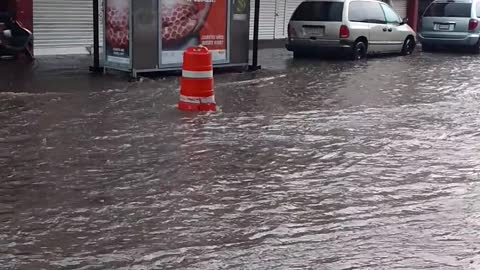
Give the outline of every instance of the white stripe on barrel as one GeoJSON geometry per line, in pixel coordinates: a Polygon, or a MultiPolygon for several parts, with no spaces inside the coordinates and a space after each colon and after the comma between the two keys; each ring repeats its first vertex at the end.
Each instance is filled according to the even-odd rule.
{"type": "Polygon", "coordinates": [[[203,104],[215,104],[215,96],[209,96],[211,97],[206,97],[200,98],[200,102],[203,104]]]}
{"type": "Polygon", "coordinates": [[[215,104],[215,96],[205,97],[195,97],[180,95],[180,101],[182,102],[194,104],[215,104]]]}
{"type": "Polygon", "coordinates": [[[196,97],[192,97],[181,95],[180,96],[180,101],[182,102],[194,104],[200,104],[201,102],[200,103],[200,98],[196,97]]]}
{"type": "Polygon", "coordinates": [[[206,79],[213,78],[213,70],[207,71],[196,71],[182,70],[182,75],[184,78],[201,79],[206,79]]]}

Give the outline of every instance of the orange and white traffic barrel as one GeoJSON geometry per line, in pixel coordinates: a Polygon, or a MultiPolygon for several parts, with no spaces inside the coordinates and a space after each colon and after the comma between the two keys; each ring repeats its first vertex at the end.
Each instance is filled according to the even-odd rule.
{"type": "Polygon", "coordinates": [[[181,81],[180,100],[178,106],[179,110],[186,111],[216,111],[216,105],[214,93],[213,67],[211,54],[207,48],[203,46],[188,48],[184,54],[183,59],[182,76],[181,81]]]}

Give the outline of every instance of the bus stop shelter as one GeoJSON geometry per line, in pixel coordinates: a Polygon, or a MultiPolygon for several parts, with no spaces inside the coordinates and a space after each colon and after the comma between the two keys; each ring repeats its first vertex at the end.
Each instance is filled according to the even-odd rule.
{"type": "MultiPolygon", "coordinates": [[[[112,7],[105,6],[106,13],[104,17],[105,23],[101,24],[99,14],[99,0],[93,0],[93,65],[89,68],[93,72],[103,72],[107,67],[111,67],[115,69],[128,70],[128,67],[139,66],[144,67],[142,71],[156,71],[164,69],[162,65],[167,57],[163,54],[162,47],[165,40],[156,36],[156,40],[147,40],[150,37],[169,30],[167,29],[153,29],[152,24],[137,25],[138,30],[130,30],[128,44],[124,49],[110,48],[108,42],[110,41],[108,36],[110,29],[99,29],[102,24],[105,28],[111,20],[108,17],[112,7]],[[101,43],[100,36],[101,30],[107,38],[104,41],[104,54],[108,54],[105,58],[101,67],[101,60],[100,47],[101,43]],[[135,53],[140,52],[145,54],[145,50],[149,50],[149,56],[138,57],[144,59],[142,63],[135,59],[130,59],[135,53]],[[158,47],[160,42],[159,62],[152,62],[146,65],[145,61],[151,61],[152,56],[158,47]],[[135,47],[141,48],[136,50],[135,47]],[[115,61],[108,61],[112,59],[115,61]],[[127,61],[129,66],[126,65],[127,61]]],[[[230,28],[226,30],[228,47],[226,51],[229,63],[219,61],[219,67],[223,66],[234,65],[237,63],[247,64],[249,70],[257,70],[261,67],[258,64],[258,48],[260,0],[255,0],[253,17],[254,15],[252,58],[250,64],[249,57],[250,46],[249,35],[249,1],[235,0],[232,5],[223,2],[226,7],[228,7],[227,24],[230,28]]],[[[163,8],[159,0],[138,1],[124,0],[125,3],[131,3],[128,8],[130,16],[128,28],[132,29],[137,26],[136,24],[149,19],[141,11],[148,10],[159,10],[163,8]]],[[[202,36],[200,44],[214,44],[213,41],[205,40],[202,36]]],[[[164,16],[160,10],[159,14],[154,14],[153,17],[164,16]]],[[[211,17],[217,18],[222,15],[221,13],[211,17]]],[[[206,36],[220,36],[214,33],[206,36]]],[[[158,28],[165,26],[156,24],[158,28]]],[[[179,63],[177,54],[177,68],[179,63]]],[[[165,64],[166,68],[172,67],[165,64]]],[[[182,51],[177,51],[178,55],[182,51]]],[[[105,5],[109,4],[108,0],[105,5]]],[[[218,41],[214,41],[216,45],[218,41]]],[[[118,2],[111,2],[115,4],[118,2]]]]}

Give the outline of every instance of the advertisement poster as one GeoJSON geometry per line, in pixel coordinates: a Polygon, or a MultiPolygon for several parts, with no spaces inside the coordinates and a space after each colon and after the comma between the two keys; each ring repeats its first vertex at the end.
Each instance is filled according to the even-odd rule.
{"type": "Polygon", "coordinates": [[[129,0],[106,0],[105,20],[106,28],[106,56],[108,62],[122,64],[130,64],[130,58],[129,51],[130,53],[129,30],[129,0]]]}
{"type": "Polygon", "coordinates": [[[227,38],[227,25],[228,1],[224,0],[163,0],[160,2],[162,41],[162,45],[161,64],[180,64],[183,60],[183,52],[188,48],[193,46],[204,45],[211,51],[212,55],[213,61],[223,61],[227,60],[226,48],[227,38]]]}

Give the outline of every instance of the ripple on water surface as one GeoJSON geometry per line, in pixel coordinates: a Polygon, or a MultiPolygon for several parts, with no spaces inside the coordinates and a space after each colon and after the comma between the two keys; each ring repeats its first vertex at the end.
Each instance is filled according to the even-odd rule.
{"type": "Polygon", "coordinates": [[[363,63],[288,60],[273,70],[245,76],[242,82],[229,82],[228,75],[220,75],[217,85],[217,97],[222,109],[220,113],[193,115],[176,112],[175,105],[178,95],[177,84],[147,81],[123,89],[91,93],[55,94],[0,94],[0,180],[0,264],[9,269],[376,269],[476,269],[480,268],[479,245],[479,218],[480,126],[477,87],[478,58],[467,56],[421,54],[416,57],[375,58],[363,63]]]}

